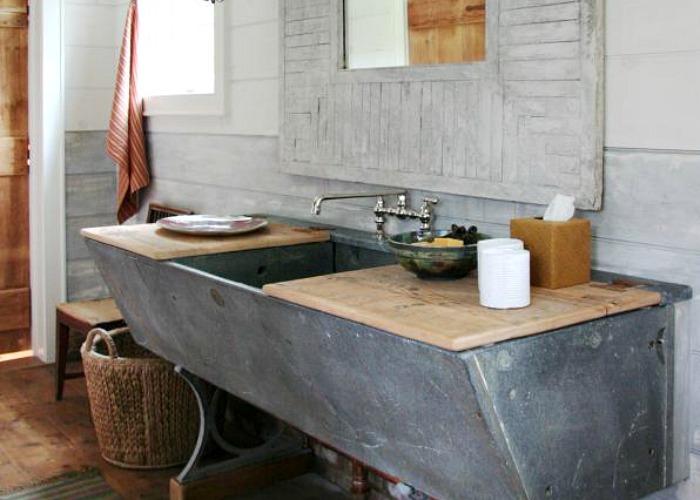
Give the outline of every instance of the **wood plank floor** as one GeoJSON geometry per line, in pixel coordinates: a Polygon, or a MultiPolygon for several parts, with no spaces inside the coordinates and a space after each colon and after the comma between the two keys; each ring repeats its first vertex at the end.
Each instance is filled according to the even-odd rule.
{"type": "MultiPolygon", "coordinates": [[[[53,365],[43,365],[33,357],[20,360],[0,363],[0,490],[23,486],[68,472],[88,467],[98,468],[113,488],[125,499],[168,499],[169,479],[180,471],[180,467],[158,471],[131,471],[112,466],[101,459],[90,415],[84,378],[66,382],[63,402],[54,401],[53,365]]],[[[313,499],[338,500],[349,498],[341,490],[314,474],[308,474],[241,497],[246,500],[265,500],[282,499],[309,500],[313,499]]]]}
{"type": "Polygon", "coordinates": [[[101,459],[90,415],[84,379],[66,381],[64,401],[54,402],[53,366],[48,365],[0,371],[0,474],[0,488],[12,488],[55,476],[70,471],[88,467],[99,468],[112,487],[125,498],[146,498],[151,499],[168,498],[168,479],[177,473],[178,469],[141,472],[129,471],[112,466],[101,459]]]}

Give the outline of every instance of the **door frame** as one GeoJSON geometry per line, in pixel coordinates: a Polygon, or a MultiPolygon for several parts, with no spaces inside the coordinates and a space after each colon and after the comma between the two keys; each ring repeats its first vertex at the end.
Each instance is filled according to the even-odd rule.
{"type": "Polygon", "coordinates": [[[65,192],[64,140],[65,134],[65,124],[63,62],[63,0],[48,2],[37,0],[29,0],[29,133],[31,146],[30,189],[30,245],[31,341],[34,355],[45,362],[53,362],[55,353],[55,303],[65,300],[66,295],[65,192]]]}

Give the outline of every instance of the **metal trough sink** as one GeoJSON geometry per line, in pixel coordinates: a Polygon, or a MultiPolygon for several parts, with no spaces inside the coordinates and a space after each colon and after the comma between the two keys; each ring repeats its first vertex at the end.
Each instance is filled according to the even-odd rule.
{"type": "Polygon", "coordinates": [[[172,262],[228,280],[261,289],[266,284],[365,268],[396,263],[396,259],[392,254],[382,251],[377,244],[370,240],[353,242],[339,242],[332,240],[327,242],[278,247],[176,259],[172,262]]]}
{"type": "Polygon", "coordinates": [[[674,417],[674,306],[672,302],[537,335],[461,352],[452,352],[264,295],[259,288],[268,283],[393,263],[394,257],[382,251],[369,235],[363,239],[336,233],[330,242],[159,262],[94,240],[87,243],[138,342],[191,373],[268,412],[299,429],[377,469],[399,477],[436,498],[513,499],[557,498],[602,499],[638,498],[683,478],[685,466],[673,457],[679,443],[672,438],[681,430],[674,417]]]}

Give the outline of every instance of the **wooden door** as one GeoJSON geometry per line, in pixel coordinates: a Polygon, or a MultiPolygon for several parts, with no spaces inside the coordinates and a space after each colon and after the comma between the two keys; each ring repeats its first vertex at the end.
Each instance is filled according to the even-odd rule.
{"type": "Polygon", "coordinates": [[[27,0],[0,0],[0,354],[30,348],[29,234],[28,117],[28,86],[27,49],[28,25],[27,0]]]}
{"type": "Polygon", "coordinates": [[[409,51],[411,65],[458,63],[485,60],[485,0],[408,0],[409,51]]]}

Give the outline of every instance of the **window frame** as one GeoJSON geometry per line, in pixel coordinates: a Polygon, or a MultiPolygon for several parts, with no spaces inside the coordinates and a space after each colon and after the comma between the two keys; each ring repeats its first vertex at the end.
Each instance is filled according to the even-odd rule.
{"type": "Polygon", "coordinates": [[[226,28],[225,23],[226,15],[226,3],[216,3],[211,7],[215,9],[214,16],[214,93],[208,94],[188,94],[174,95],[144,96],[143,100],[144,106],[144,116],[221,116],[225,114],[225,38],[226,28]]]}

